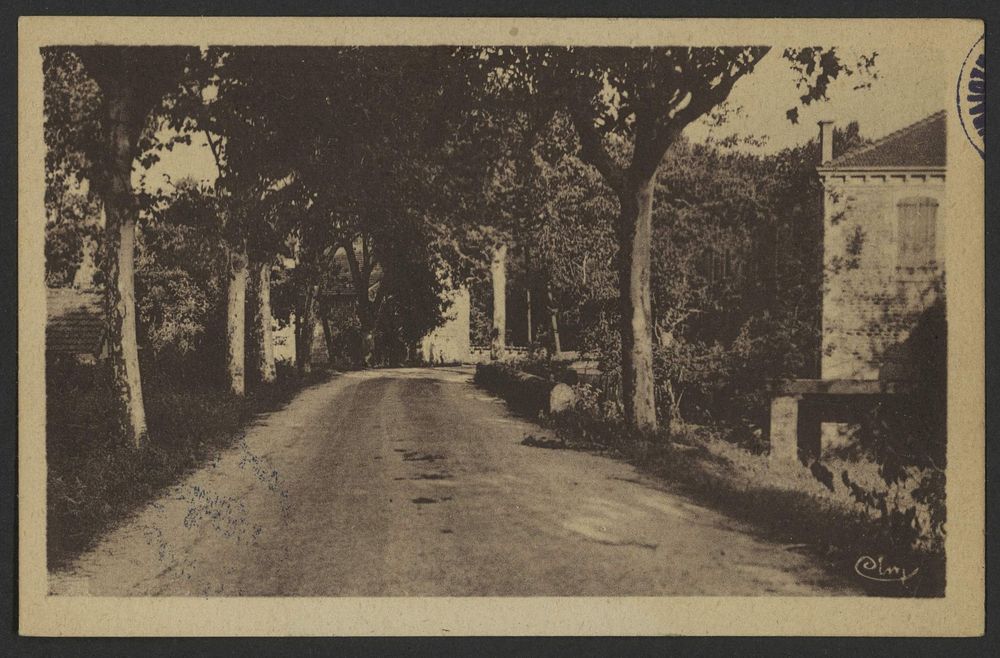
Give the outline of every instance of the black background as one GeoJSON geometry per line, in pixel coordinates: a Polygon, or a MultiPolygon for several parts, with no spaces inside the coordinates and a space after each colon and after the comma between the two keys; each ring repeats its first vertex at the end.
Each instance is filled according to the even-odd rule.
{"type": "MultiPolygon", "coordinates": [[[[678,654],[684,656],[747,655],[868,655],[945,656],[1000,655],[996,637],[997,615],[991,605],[997,597],[996,582],[987,568],[987,636],[973,639],[747,638],[282,638],[101,639],[25,638],[17,635],[17,247],[17,17],[27,15],[267,16],[419,16],[740,17],[961,17],[986,19],[987,71],[997,71],[999,2],[987,0],[952,2],[917,0],[819,0],[738,2],[719,0],[675,0],[671,2],[628,0],[481,2],[442,0],[371,2],[321,2],[304,0],[221,2],[187,1],[4,1],[0,23],[0,64],[4,72],[0,164],[7,186],[0,198],[0,289],[0,334],[5,348],[0,355],[0,412],[5,432],[0,447],[0,565],[3,587],[0,603],[0,655],[28,656],[125,655],[171,656],[316,655],[562,655],[589,656],[678,654]]],[[[995,321],[999,276],[995,255],[1000,255],[996,149],[987,149],[985,190],[987,467],[987,566],[997,563],[996,521],[997,478],[989,476],[996,467],[997,448],[991,445],[996,422],[998,329],[995,321]]],[[[992,136],[1000,134],[994,93],[988,92],[987,132],[992,136]]],[[[748,599],[745,615],[754,615],[753,599],[748,599]]]]}

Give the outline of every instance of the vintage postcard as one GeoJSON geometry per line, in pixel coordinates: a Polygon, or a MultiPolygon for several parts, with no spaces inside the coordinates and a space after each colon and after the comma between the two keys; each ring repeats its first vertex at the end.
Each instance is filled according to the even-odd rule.
{"type": "Polygon", "coordinates": [[[19,335],[20,631],[29,635],[978,635],[984,629],[984,23],[976,20],[259,18],[21,17],[19,28],[19,335]]]}

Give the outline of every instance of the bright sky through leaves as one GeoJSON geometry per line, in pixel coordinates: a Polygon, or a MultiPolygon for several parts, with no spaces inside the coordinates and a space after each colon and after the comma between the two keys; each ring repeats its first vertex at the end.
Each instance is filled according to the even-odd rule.
{"type": "MultiPolygon", "coordinates": [[[[792,73],[777,47],[763,59],[752,74],[737,82],[729,99],[729,107],[741,109],[738,114],[731,115],[721,128],[710,128],[705,120],[690,126],[684,133],[692,140],[701,141],[710,135],[720,139],[732,134],[767,138],[763,145],[744,145],[738,148],[763,153],[770,153],[808,141],[816,135],[818,119],[831,119],[842,125],[857,120],[864,136],[876,139],[947,107],[952,85],[947,68],[934,48],[916,49],[894,49],[873,44],[869,51],[878,51],[876,65],[878,78],[872,82],[872,89],[852,89],[859,81],[857,76],[842,77],[830,85],[830,100],[799,108],[799,124],[791,125],[785,116],[786,109],[797,105],[798,94],[792,73]]],[[[195,135],[191,147],[179,146],[171,152],[161,152],[161,161],[147,173],[147,189],[168,185],[163,174],[175,181],[185,177],[213,181],[216,174],[215,165],[203,136],[195,135]]],[[[137,171],[134,182],[139,184],[137,171]]]]}

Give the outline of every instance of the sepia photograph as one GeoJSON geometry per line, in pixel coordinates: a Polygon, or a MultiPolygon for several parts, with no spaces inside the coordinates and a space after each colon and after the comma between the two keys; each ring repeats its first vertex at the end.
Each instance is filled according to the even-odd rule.
{"type": "Polygon", "coordinates": [[[611,45],[584,37],[544,39],[561,28],[497,19],[488,38],[385,38],[266,39],[267,21],[228,40],[224,30],[170,42],[171,25],[159,36],[53,38],[39,26],[29,53],[37,137],[31,156],[36,230],[32,290],[39,311],[21,325],[37,346],[39,485],[36,510],[42,599],[85,607],[88,600],[243,601],[313,597],[393,601],[418,598],[669,597],[676,607],[708,597],[810,600],[937,600],[954,593],[951,521],[983,525],[974,507],[953,506],[955,450],[982,467],[982,407],[963,407],[974,432],[953,432],[956,386],[981,401],[982,370],[956,382],[954,331],[983,331],[975,288],[962,285],[981,268],[985,65],[981,22],[921,21],[931,38],[884,38],[882,27],[789,30],[704,33],[611,45]],[[953,321],[964,304],[972,321],[953,321]],[[965,296],[952,301],[956,275],[965,296]]]}

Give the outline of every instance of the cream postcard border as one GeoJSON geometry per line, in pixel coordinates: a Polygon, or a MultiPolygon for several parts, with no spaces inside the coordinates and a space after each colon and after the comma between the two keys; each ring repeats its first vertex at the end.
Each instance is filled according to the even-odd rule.
{"type": "Polygon", "coordinates": [[[845,47],[872,39],[937,48],[954,67],[956,84],[967,50],[984,33],[983,21],[940,19],[604,19],[460,18],[259,18],[23,17],[19,20],[18,81],[19,103],[18,277],[19,357],[19,630],[27,635],[176,635],[187,636],[272,635],[781,635],[980,635],[984,627],[985,438],[984,189],[982,159],[967,141],[951,99],[948,109],[948,308],[949,338],[947,591],[943,599],[916,600],[863,597],[807,597],[379,598],[117,598],[48,596],[45,549],[44,218],[41,46],[58,44],[409,45],[460,44],[542,45],[679,45],[770,44],[775,46],[827,44],[845,47]]]}

